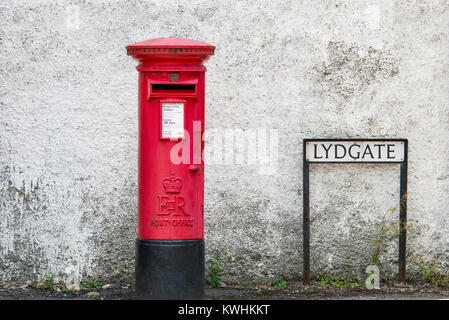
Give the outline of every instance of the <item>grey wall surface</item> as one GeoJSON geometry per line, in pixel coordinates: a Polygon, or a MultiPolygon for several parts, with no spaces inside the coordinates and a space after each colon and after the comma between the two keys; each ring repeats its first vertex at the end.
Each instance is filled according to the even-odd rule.
{"type": "MultiPolygon", "coordinates": [[[[206,130],[240,129],[247,133],[258,129],[277,138],[277,160],[266,172],[259,163],[206,163],[205,194],[206,235],[208,260],[216,249],[225,248],[234,258],[225,268],[224,283],[266,283],[270,278],[300,279],[302,275],[302,138],[409,138],[408,257],[409,276],[417,277],[417,259],[436,260],[443,267],[449,267],[449,4],[445,1],[171,1],[99,1],[1,1],[0,9],[0,281],[27,281],[54,274],[61,278],[73,273],[106,281],[129,282],[133,279],[137,205],[137,81],[136,62],[126,55],[125,46],[146,39],[170,36],[190,38],[216,45],[216,54],[207,62],[206,91],[206,130]]],[[[372,263],[372,254],[381,228],[397,221],[399,199],[399,169],[397,165],[317,165],[311,167],[311,255],[312,277],[324,272],[362,277],[366,266],[372,263]]],[[[383,278],[395,278],[397,271],[397,232],[389,227],[383,238],[380,267],[383,278]]],[[[220,144],[217,138],[207,146],[216,150],[220,144]]]]}

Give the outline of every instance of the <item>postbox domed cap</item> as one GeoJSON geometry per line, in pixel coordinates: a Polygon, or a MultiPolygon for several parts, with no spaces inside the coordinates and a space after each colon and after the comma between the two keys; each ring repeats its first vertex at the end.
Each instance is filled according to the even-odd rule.
{"type": "Polygon", "coordinates": [[[215,46],[198,41],[189,39],[172,37],[160,38],[147,40],[130,45],[126,47],[128,55],[139,56],[149,55],[150,56],[202,56],[206,57],[214,54],[215,46]]]}

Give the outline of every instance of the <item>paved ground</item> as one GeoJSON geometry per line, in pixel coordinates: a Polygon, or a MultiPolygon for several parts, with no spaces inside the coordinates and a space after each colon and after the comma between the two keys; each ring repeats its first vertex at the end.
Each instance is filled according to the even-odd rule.
{"type": "MultiPolygon", "coordinates": [[[[370,290],[363,288],[345,288],[323,287],[316,285],[304,286],[299,282],[289,283],[288,289],[275,289],[264,287],[255,287],[238,289],[234,288],[230,288],[206,289],[206,300],[319,300],[339,300],[343,299],[370,300],[427,300],[432,299],[445,300],[449,300],[449,290],[437,288],[427,284],[396,284],[382,285],[380,290],[370,290]]],[[[73,300],[99,299],[112,300],[124,300],[135,299],[134,288],[130,285],[113,285],[106,289],[92,290],[94,289],[83,289],[79,291],[75,291],[65,292],[56,286],[53,290],[45,289],[37,289],[32,286],[25,286],[19,287],[12,285],[0,284],[0,300],[34,300],[38,299],[49,300],[66,299],[73,300]]]]}
{"type": "Polygon", "coordinates": [[[294,283],[290,283],[287,289],[256,288],[250,289],[238,290],[226,288],[218,289],[208,289],[206,299],[250,299],[257,300],[261,299],[276,300],[339,300],[343,299],[358,300],[419,300],[438,299],[449,300],[449,290],[437,288],[427,284],[399,284],[381,285],[380,290],[369,290],[365,288],[331,287],[324,287],[317,285],[305,286],[299,281],[294,283]]]}

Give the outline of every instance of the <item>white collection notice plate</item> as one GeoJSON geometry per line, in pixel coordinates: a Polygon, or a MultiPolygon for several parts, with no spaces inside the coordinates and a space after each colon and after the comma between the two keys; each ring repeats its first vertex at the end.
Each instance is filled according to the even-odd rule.
{"type": "Polygon", "coordinates": [[[162,105],[162,110],[161,123],[162,121],[161,137],[165,139],[174,139],[183,138],[184,134],[184,103],[180,102],[163,102],[162,105]]]}

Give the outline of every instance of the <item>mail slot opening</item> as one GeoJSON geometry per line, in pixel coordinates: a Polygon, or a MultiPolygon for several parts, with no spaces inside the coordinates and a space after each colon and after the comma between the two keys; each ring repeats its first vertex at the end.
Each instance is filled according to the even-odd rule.
{"type": "Polygon", "coordinates": [[[159,93],[190,93],[194,94],[195,92],[195,85],[179,84],[152,84],[152,93],[156,94],[159,93]]]}

